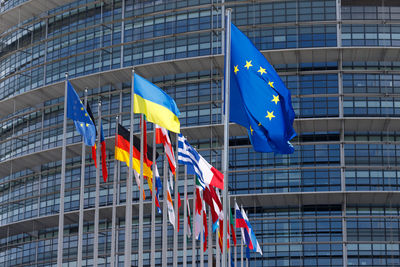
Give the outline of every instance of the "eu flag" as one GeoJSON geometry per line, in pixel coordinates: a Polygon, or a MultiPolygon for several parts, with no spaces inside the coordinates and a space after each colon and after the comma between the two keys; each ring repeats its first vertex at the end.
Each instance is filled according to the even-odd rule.
{"type": "Polygon", "coordinates": [[[231,65],[230,88],[230,120],[247,128],[250,140],[255,151],[262,152],[273,152],[283,154],[289,154],[294,152],[294,148],[289,142],[296,134],[293,128],[293,123],[295,115],[291,102],[291,96],[290,92],[286,87],[275,70],[247,37],[235,26],[231,23],[231,65]]]}
{"type": "Polygon", "coordinates": [[[94,146],[96,137],[96,129],[94,124],[78,95],[68,80],[67,82],[67,117],[73,120],[77,130],[83,137],[85,144],[89,146],[94,146]]]}

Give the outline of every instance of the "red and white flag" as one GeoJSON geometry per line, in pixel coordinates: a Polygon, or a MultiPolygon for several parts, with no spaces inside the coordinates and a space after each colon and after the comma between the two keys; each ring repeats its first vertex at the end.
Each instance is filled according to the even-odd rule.
{"type": "Polygon", "coordinates": [[[168,131],[164,128],[159,126],[156,123],[156,143],[158,144],[162,144],[164,145],[164,149],[169,163],[170,169],[175,176],[176,167],[176,163],[174,153],[174,151],[168,135],[168,131]]]}

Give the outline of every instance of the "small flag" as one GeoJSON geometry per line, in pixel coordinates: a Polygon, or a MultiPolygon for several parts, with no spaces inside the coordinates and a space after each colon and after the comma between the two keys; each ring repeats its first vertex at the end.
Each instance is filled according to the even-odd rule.
{"type": "Polygon", "coordinates": [[[82,136],[85,144],[89,146],[94,146],[96,137],[96,129],[94,123],[87,112],[81,100],[69,81],[67,81],[67,117],[73,120],[77,130],[82,136]]]}
{"type": "Polygon", "coordinates": [[[295,116],[291,101],[291,96],[290,92],[286,87],[275,70],[247,37],[235,25],[231,24],[231,64],[230,87],[230,120],[247,128],[250,140],[255,151],[262,152],[272,152],[284,154],[289,154],[294,152],[294,148],[289,141],[297,135],[293,128],[293,123],[295,116]]]}
{"type": "Polygon", "coordinates": [[[171,186],[167,186],[167,201],[168,217],[170,222],[173,226],[175,229],[175,215],[173,205],[172,199],[169,188],[171,186]]]}
{"type": "Polygon", "coordinates": [[[260,253],[262,256],[262,251],[260,246],[256,238],[255,234],[251,225],[243,208],[240,211],[236,202],[235,204],[236,218],[236,227],[238,228],[242,228],[242,235],[249,250],[260,253]]]}
{"type": "Polygon", "coordinates": [[[175,158],[174,154],[174,151],[169,137],[168,132],[165,128],[161,127],[156,124],[156,144],[163,144],[164,146],[164,150],[167,157],[169,163],[170,169],[175,176],[176,164],[175,158]]]}
{"type": "MultiPolygon", "coordinates": [[[[108,177],[108,172],[106,162],[106,146],[102,124],[101,123],[100,134],[101,152],[102,172],[103,177],[103,181],[106,182],[108,177]]],[[[94,123],[96,131],[96,138],[97,136],[97,129],[94,117],[89,104],[88,101],[86,106],[87,112],[94,123]]],[[[96,151],[96,143],[92,148],[92,157],[94,161],[95,165],[96,169],[97,168],[96,151]]]]}
{"type": "Polygon", "coordinates": [[[188,174],[196,174],[202,187],[205,188],[206,184],[214,186],[223,189],[224,187],[223,181],[224,175],[211,165],[191,146],[183,135],[179,133],[178,138],[178,161],[179,163],[187,165],[187,170],[188,174]]]}
{"type": "Polygon", "coordinates": [[[161,89],[155,85],[151,83],[139,75],[135,74],[134,77],[134,113],[141,113],[146,115],[147,120],[151,122],[159,125],[173,132],[178,133],[180,132],[180,123],[178,117],[181,114],[174,100],[161,89]]]}
{"type": "Polygon", "coordinates": [[[178,206],[177,217],[177,221],[178,225],[177,230],[179,233],[180,225],[180,219],[179,210],[181,207],[181,200],[179,192],[177,192],[178,202],[178,206]]]}
{"type": "Polygon", "coordinates": [[[196,188],[195,214],[194,219],[194,235],[197,241],[198,239],[199,241],[201,230],[202,232],[202,223],[201,219],[202,209],[202,199],[201,197],[199,188],[196,188]]]}
{"type": "Polygon", "coordinates": [[[155,180],[156,196],[155,200],[158,213],[160,214],[162,213],[160,204],[159,199],[159,192],[162,192],[162,186],[161,179],[159,175],[157,164],[155,162],[155,175],[154,173],[155,180]]]}
{"type": "Polygon", "coordinates": [[[236,230],[235,221],[233,217],[231,208],[229,208],[230,218],[229,223],[230,221],[230,227],[232,235],[233,243],[235,247],[237,244],[237,242],[235,230],[236,230]]]}

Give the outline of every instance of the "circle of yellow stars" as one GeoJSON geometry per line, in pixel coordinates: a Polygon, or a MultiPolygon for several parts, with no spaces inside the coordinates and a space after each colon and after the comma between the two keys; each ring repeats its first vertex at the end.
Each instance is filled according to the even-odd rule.
{"type": "MultiPolygon", "coordinates": [[[[268,121],[270,121],[277,116],[274,115],[274,111],[268,111],[267,109],[267,115],[264,117],[270,120],[268,121]]],[[[252,63],[252,60],[246,60],[246,64],[242,66],[244,67],[244,69],[250,70],[251,67],[254,67],[252,63]]],[[[261,77],[263,74],[267,74],[266,68],[264,68],[261,66],[259,66],[259,68],[257,71],[261,77]]],[[[279,94],[277,95],[272,95],[272,99],[271,102],[273,102],[277,105],[280,100],[279,98],[279,94]]],[[[237,75],[240,70],[239,67],[239,65],[235,65],[233,70],[235,75],[237,75]]],[[[268,84],[271,88],[275,89],[273,81],[268,81],[268,84]]],[[[253,135],[254,130],[251,125],[250,128],[251,135],[253,135]]],[[[263,125],[259,121],[258,125],[259,127],[263,125]]]]}

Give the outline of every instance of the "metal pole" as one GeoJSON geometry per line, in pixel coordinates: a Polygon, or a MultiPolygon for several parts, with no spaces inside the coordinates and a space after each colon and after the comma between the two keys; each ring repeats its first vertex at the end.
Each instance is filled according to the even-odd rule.
{"type": "MultiPolygon", "coordinates": [[[[228,188],[229,182],[228,174],[229,144],[229,111],[230,93],[229,95],[230,87],[230,76],[231,36],[231,9],[227,8],[226,11],[226,28],[225,49],[225,93],[224,102],[225,106],[224,113],[224,147],[222,168],[224,176],[224,185],[223,208],[224,217],[223,224],[223,229],[227,232],[227,220],[228,198],[228,188]]],[[[223,237],[222,266],[223,267],[227,267],[227,234],[224,234],[223,237]]]]}
{"type": "MultiPolygon", "coordinates": [[[[234,266],[236,267],[237,265],[237,247],[236,245],[234,249],[235,249],[234,257],[236,258],[234,259],[235,263],[234,266]]],[[[236,234],[236,212],[234,212],[234,218],[233,218],[235,221],[235,226],[233,230],[236,234]]],[[[235,204],[236,202],[236,197],[235,199],[235,204]]]]}
{"type": "MultiPolygon", "coordinates": [[[[79,215],[78,236],[78,247],[77,264],[78,266],[82,266],[82,253],[83,233],[84,211],[84,192],[85,180],[84,182],[85,174],[85,161],[86,157],[85,154],[86,146],[82,137],[81,161],[81,171],[80,192],[80,204],[79,215]]],[[[87,106],[87,88],[85,88],[84,103],[85,109],[87,106]]]]}
{"type": "Polygon", "coordinates": [[[243,244],[244,240],[243,239],[243,235],[241,235],[241,267],[244,267],[244,261],[243,248],[243,244]]]}
{"type": "Polygon", "coordinates": [[[194,180],[193,193],[193,199],[192,222],[192,266],[196,266],[196,239],[197,237],[195,235],[196,229],[194,219],[195,221],[196,203],[196,197],[197,199],[196,190],[196,184],[194,180]]]}
{"type": "Polygon", "coordinates": [[[59,221],[58,235],[57,256],[57,266],[62,266],[63,254],[63,242],[64,220],[64,204],[65,182],[65,177],[66,155],[66,141],[67,119],[67,96],[68,76],[68,72],[65,75],[65,82],[64,105],[63,125],[62,148],[62,158],[61,177],[60,188],[59,221]]]}
{"type": "Polygon", "coordinates": [[[138,266],[143,266],[143,210],[144,182],[143,171],[144,149],[144,131],[145,123],[143,114],[141,114],[141,121],[140,119],[141,126],[141,130],[140,151],[140,186],[139,190],[140,194],[139,201],[139,235],[138,254],[138,266]]]}
{"type": "Polygon", "coordinates": [[[188,205],[187,198],[187,165],[184,165],[184,212],[183,216],[184,216],[183,235],[183,267],[186,267],[187,265],[187,230],[188,232],[187,225],[188,225],[187,218],[187,203],[188,205]]]}
{"type": "Polygon", "coordinates": [[[163,172],[163,211],[162,232],[162,266],[167,266],[167,246],[168,242],[167,229],[168,225],[167,224],[167,185],[168,187],[167,180],[167,159],[165,154],[164,153],[163,172]]]}
{"type": "MultiPolygon", "coordinates": [[[[112,215],[112,219],[111,240],[111,267],[115,267],[116,265],[115,261],[116,235],[116,213],[117,193],[117,180],[118,176],[117,174],[119,170],[119,161],[115,160],[114,161],[114,167],[113,188],[113,194],[112,215]]],[[[118,133],[118,115],[116,118],[116,127],[115,125],[116,133],[116,137],[118,133]]],[[[80,266],[82,265],[77,265],[80,266]]]]}
{"type": "Polygon", "coordinates": [[[150,259],[151,263],[151,267],[155,267],[155,214],[156,204],[155,206],[156,186],[155,177],[156,169],[155,171],[156,165],[156,131],[155,124],[153,124],[153,157],[152,159],[153,163],[152,167],[153,175],[152,185],[153,185],[152,193],[151,218],[151,255],[150,259]]]}
{"type": "Polygon", "coordinates": [[[208,243],[207,241],[208,249],[208,266],[213,266],[212,262],[213,254],[213,246],[212,248],[213,240],[213,230],[212,232],[213,225],[212,225],[213,223],[211,215],[211,207],[209,207],[209,213],[210,215],[208,217],[208,243]]]}
{"type": "Polygon", "coordinates": [[[204,222],[204,214],[203,210],[204,208],[204,204],[203,199],[202,192],[200,192],[201,196],[202,204],[201,219],[201,223],[203,224],[201,228],[200,235],[200,267],[204,267],[204,230],[205,230],[203,222],[204,222]]]}
{"type": "Polygon", "coordinates": [[[221,259],[220,260],[221,253],[220,249],[219,242],[218,232],[216,230],[215,238],[216,236],[216,265],[214,266],[219,267],[220,267],[221,259]]]}
{"type": "MultiPolygon", "coordinates": [[[[177,262],[178,240],[178,233],[177,229],[178,225],[178,215],[179,211],[178,204],[178,164],[176,164],[176,168],[175,172],[176,174],[175,178],[174,193],[174,197],[175,217],[175,225],[176,229],[174,230],[173,241],[173,266],[176,267],[178,266],[177,262]]],[[[178,134],[176,134],[176,159],[178,156],[178,134]]]]}
{"type": "Polygon", "coordinates": [[[129,162],[128,179],[126,182],[126,204],[125,227],[125,233],[124,264],[125,267],[131,267],[131,253],[132,247],[131,243],[132,235],[132,181],[133,173],[132,164],[133,142],[133,122],[134,90],[134,69],[132,69],[131,93],[131,99],[130,122],[130,143],[129,162]]]}
{"type": "Polygon", "coordinates": [[[93,267],[97,267],[98,263],[98,246],[99,224],[99,206],[100,184],[100,152],[101,120],[101,101],[99,101],[98,104],[98,114],[97,135],[97,140],[96,159],[98,163],[96,170],[96,182],[95,209],[94,228],[93,259],[93,267]]]}

